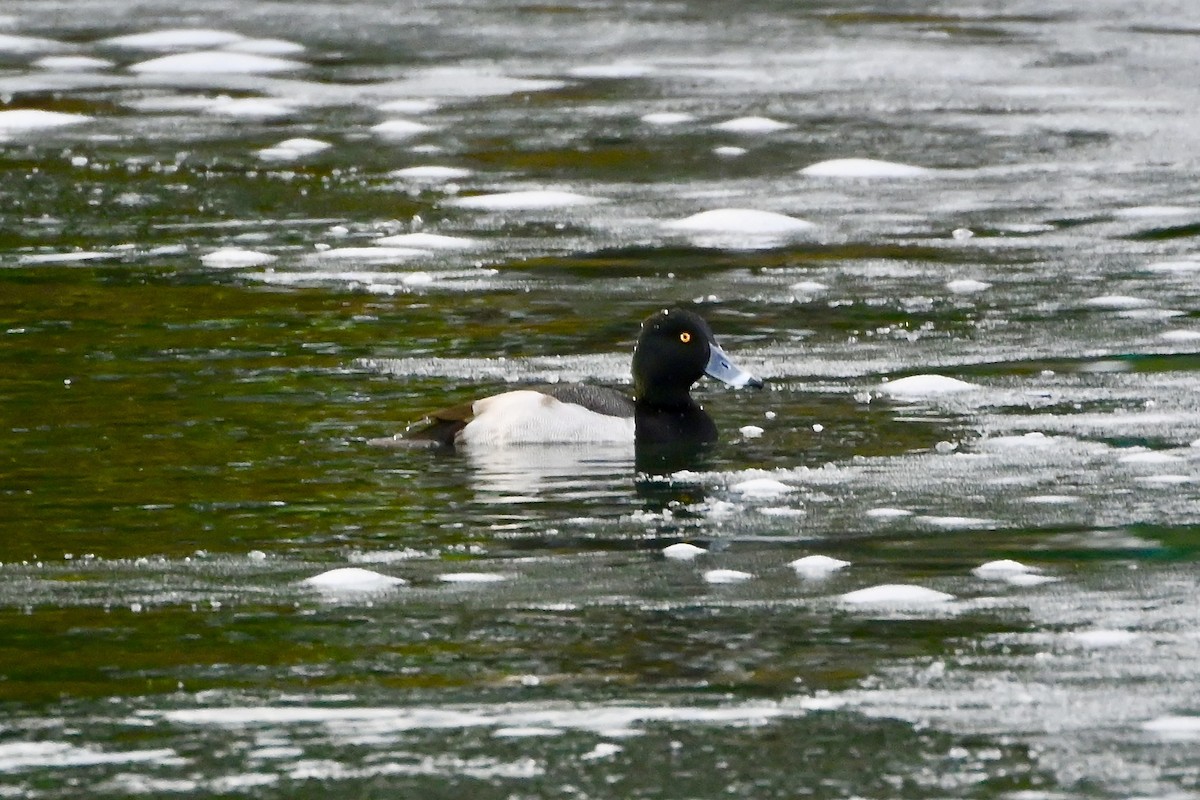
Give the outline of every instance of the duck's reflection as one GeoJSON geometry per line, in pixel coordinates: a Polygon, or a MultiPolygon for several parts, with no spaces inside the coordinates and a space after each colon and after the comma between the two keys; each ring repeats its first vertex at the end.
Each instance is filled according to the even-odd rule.
{"type": "Polygon", "coordinates": [[[628,492],[635,470],[635,452],[632,444],[594,444],[571,446],[559,444],[542,446],[529,444],[504,447],[463,448],[464,453],[472,469],[472,483],[479,498],[492,502],[524,503],[548,500],[581,499],[604,497],[628,492]]]}

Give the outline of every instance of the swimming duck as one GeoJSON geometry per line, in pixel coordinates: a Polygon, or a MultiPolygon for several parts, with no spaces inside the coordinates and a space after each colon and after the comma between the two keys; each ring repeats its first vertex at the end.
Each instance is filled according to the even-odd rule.
{"type": "Polygon", "coordinates": [[[505,392],[433,412],[401,434],[370,441],[383,446],[547,444],[554,443],[607,443],[636,442],[640,444],[701,443],[717,439],[717,429],[711,418],[690,395],[690,388],[705,374],[736,387],[763,387],[763,382],[737,367],[718,344],[708,324],[699,315],[679,308],[655,313],[644,321],[632,357],[633,397],[611,388],[577,383],[560,384],[505,392]]]}

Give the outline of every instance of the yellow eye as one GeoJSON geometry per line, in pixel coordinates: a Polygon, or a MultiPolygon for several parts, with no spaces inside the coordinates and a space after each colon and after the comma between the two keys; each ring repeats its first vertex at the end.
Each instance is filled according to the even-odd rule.
{"type": "Polygon", "coordinates": [[[679,336],[680,341],[686,344],[690,342],[692,337],[689,332],[682,332],[679,336]]]}

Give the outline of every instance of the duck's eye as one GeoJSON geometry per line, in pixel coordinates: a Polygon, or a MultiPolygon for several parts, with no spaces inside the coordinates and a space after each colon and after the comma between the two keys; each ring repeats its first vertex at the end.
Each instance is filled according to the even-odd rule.
{"type": "Polygon", "coordinates": [[[692,336],[689,332],[682,332],[679,336],[680,341],[686,344],[691,342],[692,336]]]}

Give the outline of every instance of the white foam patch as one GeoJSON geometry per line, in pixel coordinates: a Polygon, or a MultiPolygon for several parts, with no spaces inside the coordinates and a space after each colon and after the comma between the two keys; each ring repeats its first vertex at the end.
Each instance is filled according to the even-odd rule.
{"type": "Polygon", "coordinates": [[[946,288],[951,292],[957,294],[970,294],[982,292],[992,287],[991,283],[970,279],[958,279],[946,282],[946,288]]]}
{"type": "Polygon", "coordinates": [[[34,66],[51,71],[80,72],[109,69],[115,66],[114,62],[101,58],[78,55],[65,55],[63,56],[48,56],[35,60],[34,66]]]}
{"type": "Polygon", "coordinates": [[[331,143],[315,139],[303,137],[299,137],[281,141],[275,145],[257,151],[257,156],[262,159],[272,161],[292,161],[327,150],[332,147],[331,143]]]}
{"type": "Polygon", "coordinates": [[[389,177],[412,181],[420,181],[434,183],[462,179],[474,174],[472,170],[463,168],[437,165],[419,165],[395,170],[388,173],[389,177]]]}
{"type": "Polygon", "coordinates": [[[1082,304],[1087,307],[1106,310],[1127,310],[1147,308],[1154,305],[1153,301],[1141,298],[1123,295],[1105,295],[1087,299],[1082,304]]]}
{"type": "Polygon", "coordinates": [[[334,594],[375,593],[388,590],[407,583],[403,579],[358,567],[344,567],[334,569],[303,580],[301,584],[314,588],[323,593],[334,594]]]}
{"type": "Polygon", "coordinates": [[[1139,483],[1152,486],[1178,486],[1191,483],[1195,480],[1192,476],[1174,474],[1165,474],[1161,475],[1142,476],[1134,479],[1139,483]]]}
{"type": "Polygon", "coordinates": [[[713,584],[729,584],[745,582],[754,578],[753,574],[742,571],[730,569],[716,569],[703,572],[703,579],[707,582],[713,584]]]}
{"type": "Polygon", "coordinates": [[[148,750],[103,751],[89,747],[80,747],[66,742],[44,741],[29,742],[14,742],[0,743],[0,773],[8,773],[18,770],[44,768],[79,767],[106,764],[125,764],[151,762],[161,762],[165,764],[177,764],[182,761],[174,750],[165,748],[148,750]]]}
{"type": "Polygon", "coordinates": [[[949,377],[935,374],[920,374],[889,381],[880,385],[880,391],[892,397],[903,399],[916,399],[969,391],[979,388],[976,384],[949,377]]]}
{"type": "Polygon", "coordinates": [[[930,170],[917,166],[894,162],[863,158],[845,158],[828,160],[812,164],[798,171],[804,175],[814,177],[852,178],[857,179],[886,179],[918,177],[930,174],[930,170]]]}
{"type": "Polygon", "coordinates": [[[600,742],[595,745],[592,750],[580,755],[580,761],[591,761],[609,758],[621,752],[624,748],[614,743],[608,742],[600,742]]]}
{"type": "Polygon", "coordinates": [[[1055,436],[1048,436],[1041,432],[1034,431],[1020,435],[998,436],[980,440],[976,447],[984,452],[990,452],[1024,450],[1042,450],[1059,448],[1076,440],[1069,437],[1055,436]]]}
{"type": "Polygon", "coordinates": [[[714,129],[725,132],[744,134],[763,134],[781,131],[794,127],[787,123],[761,116],[745,116],[724,121],[713,125],[714,129]]]}
{"type": "Polygon", "coordinates": [[[749,497],[763,498],[776,497],[795,492],[795,488],[772,478],[754,478],[731,485],[730,490],[749,497]]]}
{"type": "Polygon", "coordinates": [[[387,264],[400,263],[417,258],[431,256],[430,250],[408,247],[366,246],[364,247],[354,247],[334,248],[318,252],[310,255],[310,259],[321,261],[346,261],[373,264],[387,264]]]}
{"type": "Polygon", "coordinates": [[[730,146],[726,145],[713,148],[712,152],[719,157],[728,158],[732,158],[739,157],[746,154],[749,151],[745,148],[737,146],[730,146]]]}
{"type": "Polygon", "coordinates": [[[1119,219],[1131,219],[1135,220],[1185,216],[1195,214],[1198,209],[1181,206],[1149,205],[1129,207],[1113,211],[1113,216],[1119,219]]]}
{"type": "Polygon", "coordinates": [[[802,219],[774,212],[742,208],[722,208],[698,213],[678,220],[665,222],[661,225],[668,230],[694,233],[743,234],[754,236],[791,236],[809,233],[817,227],[812,223],[802,219]]]}
{"type": "Polygon", "coordinates": [[[219,50],[207,50],[165,56],[133,64],[127,69],[140,74],[175,74],[198,75],[225,74],[269,74],[307,69],[307,64],[294,60],[244,53],[235,53],[219,50]]]}
{"type": "Polygon", "coordinates": [[[470,572],[457,572],[455,573],[444,573],[438,575],[438,580],[449,583],[493,583],[506,581],[509,578],[505,575],[494,573],[470,572]]]}
{"type": "Polygon", "coordinates": [[[664,557],[674,560],[689,561],[697,557],[709,553],[706,549],[687,543],[676,543],[663,548],[661,552],[664,557]]]}
{"type": "Polygon", "coordinates": [[[789,566],[800,576],[810,579],[821,579],[850,566],[850,562],[822,555],[810,555],[789,562],[789,566]]]}
{"type": "Polygon", "coordinates": [[[274,38],[260,38],[256,39],[245,39],[224,45],[221,49],[233,52],[272,56],[285,56],[303,54],[306,50],[304,45],[292,41],[274,38]]]}
{"type": "Polygon", "coordinates": [[[873,605],[899,607],[939,604],[954,600],[954,595],[915,585],[895,584],[883,584],[847,593],[839,596],[839,600],[845,603],[857,605],[873,605]]]}
{"type": "Polygon", "coordinates": [[[412,248],[431,250],[452,250],[473,249],[479,247],[481,242],[476,239],[421,232],[383,236],[372,243],[378,246],[412,248]]]}
{"type": "Polygon", "coordinates": [[[214,29],[194,28],[174,28],[120,36],[101,40],[98,44],[120,48],[164,52],[203,49],[227,46],[245,40],[246,36],[233,32],[214,29]]]}
{"type": "Polygon", "coordinates": [[[1121,647],[1132,643],[1140,638],[1137,633],[1125,630],[1098,629],[1092,630],[1075,632],[1068,634],[1068,638],[1075,643],[1088,648],[1100,648],[1121,647]]]}
{"type": "Polygon", "coordinates": [[[683,112],[653,112],[641,116],[640,119],[643,123],[656,126],[671,126],[678,125],[694,121],[695,117],[693,115],[683,112]]]}
{"type": "Polygon", "coordinates": [[[0,134],[17,133],[76,125],[91,121],[94,117],[78,114],[49,111],[38,109],[13,109],[0,111],[0,134]]]}
{"type": "Polygon", "coordinates": [[[261,266],[275,262],[278,258],[271,254],[251,250],[236,248],[225,248],[202,255],[200,259],[202,264],[208,267],[226,269],[243,268],[261,266]]]}
{"type": "Polygon", "coordinates": [[[807,280],[797,282],[788,286],[789,290],[797,293],[810,295],[823,293],[829,290],[829,286],[820,282],[807,280]]]}
{"type": "Polygon", "coordinates": [[[449,204],[462,208],[477,210],[498,211],[549,210],[554,209],[587,206],[606,201],[605,199],[562,190],[522,190],[518,191],[485,194],[452,199],[449,204]]]}
{"type": "Polygon", "coordinates": [[[47,53],[58,52],[69,49],[68,45],[52,39],[14,34],[0,34],[0,53],[15,55],[29,55],[39,53],[47,53]]]}
{"type": "Polygon", "coordinates": [[[765,433],[765,429],[759,426],[753,425],[746,425],[738,429],[743,438],[748,439],[759,438],[765,433]]]}
{"type": "Polygon", "coordinates": [[[765,507],[757,509],[757,512],[765,516],[772,517],[797,518],[807,516],[806,510],[799,508],[795,508],[780,506],[778,507],[765,507]]]}
{"type": "Polygon", "coordinates": [[[402,119],[392,119],[377,124],[371,127],[371,131],[384,138],[395,140],[411,138],[429,132],[435,128],[424,123],[402,119]]]}

